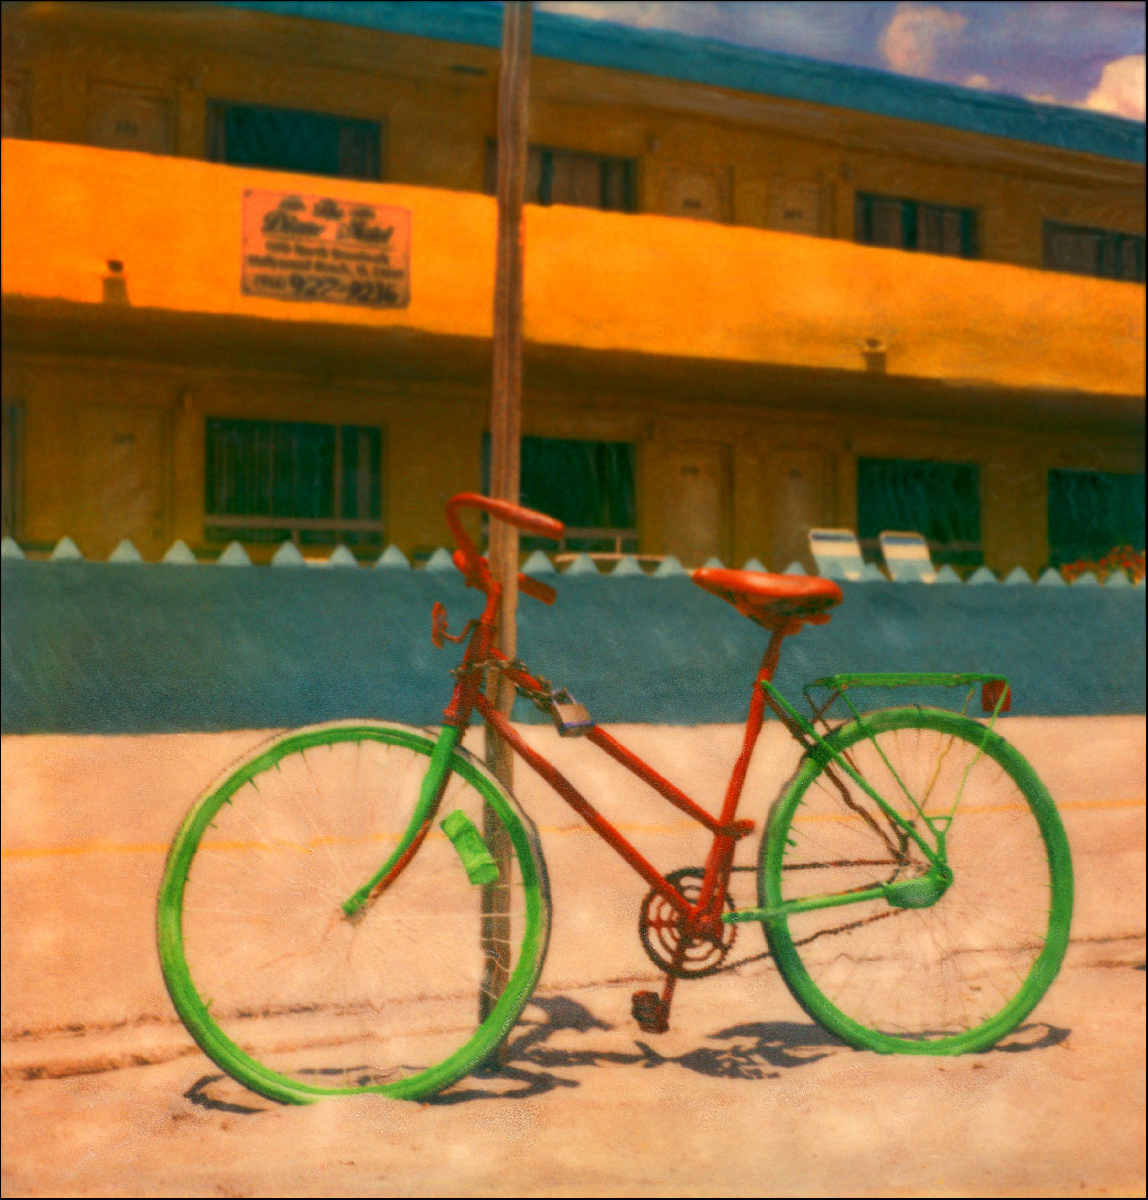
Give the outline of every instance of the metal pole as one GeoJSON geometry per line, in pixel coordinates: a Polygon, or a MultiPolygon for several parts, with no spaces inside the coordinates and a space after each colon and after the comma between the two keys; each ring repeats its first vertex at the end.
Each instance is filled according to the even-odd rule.
{"type": "MultiPolygon", "coordinates": [[[[527,120],[532,13],[530,0],[509,0],[504,5],[498,104],[497,247],[493,324],[493,366],[491,420],[491,497],[519,503],[523,318],[523,260],[522,211],[527,155],[527,120]]],[[[488,808],[484,817],[484,837],[499,868],[500,882],[482,890],[482,938],[486,969],[480,1016],[484,1018],[506,986],[510,961],[510,891],[506,882],[512,859],[500,824],[488,808]]],[[[519,535],[517,529],[491,518],[488,550],[493,577],[502,587],[498,648],[512,657],[515,653],[519,535]]],[[[485,739],[486,764],[509,790],[512,786],[512,755],[507,745],[487,725],[485,739]]],[[[488,674],[487,696],[500,713],[509,716],[515,693],[499,672],[488,674]]]]}

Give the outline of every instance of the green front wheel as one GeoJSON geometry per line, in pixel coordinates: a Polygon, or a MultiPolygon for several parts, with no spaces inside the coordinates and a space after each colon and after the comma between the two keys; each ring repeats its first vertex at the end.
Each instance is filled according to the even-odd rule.
{"type": "Polygon", "coordinates": [[[942,852],[952,880],[931,866],[920,846],[891,820],[838,762],[810,754],[774,805],[760,854],[759,893],[761,906],[893,884],[881,898],[792,914],[763,923],[768,943],[790,991],[809,1015],[849,1044],[882,1052],[952,1054],[987,1050],[1031,1013],[1058,972],[1068,941],[1074,886],[1067,838],[1051,797],[1024,758],[1001,737],[973,719],[947,712],[913,707],[876,712],[839,728],[826,740],[890,806],[907,819],[934,853],[942,852]]]}
{"type": "Polygon", "coordinates": [[[198,1044],[222,1069],[253,1090],[278,1101],[304,1103],[326,1096],[377,1093],[410,1100],[433,1095],[484,1062],[513,1028],[537,981],[547,944],[550,910],[545,866],[531,822],[476,759],[456,748],[438,814],[413,854],[400,856],[391,885],[351,918],[341,906],[394,856],[411,824],[435,743],[423,730],[356,720],[322,725],[278,736],[232,767],[191,809],[170,850],[159,898],[158,937],[163,976],[177,1011],[198,1044]],[[493,885],[475,871],[475,846],[509,862],[493,885]]]}

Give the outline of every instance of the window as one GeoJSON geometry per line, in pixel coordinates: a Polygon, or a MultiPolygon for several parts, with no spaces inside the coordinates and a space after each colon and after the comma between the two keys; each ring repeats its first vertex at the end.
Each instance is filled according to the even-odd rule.
{"type": "Polygon", "coordinates": [[[209,161],[344,178],[377,180],[382,178],[381,163],[382,126],[379,122],[347,118],[321,113],[232,103],[224,101],[208,101],[209,161]]]}
{"type": "MultiPolygon", "coordinates": [[[[635,165],[634,160],[535,146],[528,149],[527,175],[524,188],[525,203],[542,205],[558,204],[628,212],[635,211],[635,165]]],[[[497,144],[488,140],[485,191],[493,196],[497,189],[497,144]]]]}
{"type": "Polygon", "coordinates": [[[856,195],[855,240],[861,243],[919,251],[934,254],[975,258],[977,253],[975,212],[971,209],[944,206],[866,193],[856,195]]]}
{"type": "Polygon", "coordinates": [[[933,561],[939,564],[980,565],[981,559],[979,468],[974,464],[890,459],[862,458],[858,459],[858,533],[864,550],[876,558],[879,533],[890,530],[917,531],[927,539],[933,561]]]}
{"type": "MultiPolygon", "coordinates": [[[[598,442],[532,437],[523,437],[521,445],[520,504],[555,517],[566,525],[566,536],[561,548],[581,551],[632,552],[638,551],[635,482],[635,447],[632,443],[598,442]]],[[[483,435],[483,489],[489,492],[491,443],[489,434],[483,435]]],[[[522,548],[552,550],[556,547],[551,540],[522,537],[522,548]]]]}
{"type": "Polygon", "coordinates": [[[1145,548],[1145,475],[1075,470],[1050,470],[1048,477],[1048,521],[1051,565],[1058,566],[1081,559],[1095,562],[1117,546],[1128,544],[1138,551],[1145,548]]]}
{"type": "Polygon", "coordinates": [[[375,427],[209,418],[206,431],[206,530],[208,539],[277,542],[291,539],[303,545],[345,543],[369,548],[381,544],[381,431],[375,427]]]}
{"type": "Polygon", "coordinates": [[[1047,269],[1073,273],[1143,282],[1145,278],[1145,240],[1143,236],[1043,221],[1043,266],[1047,269]]]}
{"type": "Polygon", "coordinates": [[[22,508],[23,491],[22,480],[22,428],[23,406],[17,401],[4,401],[2,408],[2,425],[0,429],[0,452],[2,459],[2,536],[21,537],[23,533],[22,508]]]}

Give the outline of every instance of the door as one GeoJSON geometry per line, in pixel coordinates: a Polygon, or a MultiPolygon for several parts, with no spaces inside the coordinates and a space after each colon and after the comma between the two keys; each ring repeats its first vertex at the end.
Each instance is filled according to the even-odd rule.
{"type": "Polygon", "coordinates": [[[664,209],[667,215],[692,218],[716,222],[727,222],[730,218],[730,179],[728,170],[682,167],[669,169],[666,174],[664,209]]]}
{"type": "Polygon", "coordinates": [[[665,464],[664,530],[667,553],[674,555],[687,567],[701,566],[710,556],[717,556],[728,566],[731,486],[730,447],[719,443],[696,442],[671,445],[667,450],[665,464]]]}
{"type": "Polygon", "coordinates": [[[820,184],[807,182],[778,179],[772,183],[770,201],[770,228],[790,232],[819,236],[825,232],[825,190],[820,184]]]}
{"type": "Polygon", "coordinates": [[[72,509],[74,515],[75,539],[88,559],[104,559],[122,538],[129,538],[147,561],[155,561],[163,555],[167,533],[164,494],[165,430],[166,413],[148,409],[110,406],[94,406],[81,409],[78,416],[77,466],[72,509]]]}
{"type": "Polygon", "coordinates": [[[791,447],[776,449],[767,458],[767,493],[770,497],[770,570],[781,572],[794,562],[800,562],[808,573],[815,573],[808,537],[809,528],[832,524],[831,456],[824,452],[809,448],[791,447]]]}

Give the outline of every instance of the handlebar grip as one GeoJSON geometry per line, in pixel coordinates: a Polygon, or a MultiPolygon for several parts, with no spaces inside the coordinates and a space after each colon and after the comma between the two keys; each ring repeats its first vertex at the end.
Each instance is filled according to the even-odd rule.
{"type": "Polygon", "coordinates": [[[526,532],[555,540],[562,539],[565,528],[563,523],[545,514],[503,501],[471,493],[462,493],[451,498],[447,505],[448,522],[454,527],[454,509],[458,507],[475,507],[526,532]]]}
{"type": "MultiPolygon", "coordinates": [[[[473,586],[483,591],[489,583],[489,563],[485,557],[479,556],[469,562],[462,550],[455,550],[452,556],[455,565],[467,580],[467,586],[473,586]]],[[[528,595],[552,606],[556,600],[556,591],[550,585],[519,572],[517,577],[519,590],[528,595]]]]}
{"type": "Polygon", "coordinates": [[[520,591],[548,605],[554,605],[556,598],[556,590],[548,584],[519,572],[518,577],[518,586],[520,591]]]}
{"type": "MultiPolygon", "coordinates": [[[[530,533],[558,541],[564,535],[564,524],[544,514],[502,501],[472,493],[462,493],[451,497],[446,506],[446,520],[459,548],[451,555],[455,564],[465,577],[468,585],[488,593],[492,583],[487,560],[480,555],[462,524],[456,510],[461,507],[476,508],[530,533]]],[[[554,604],[556,597],[556,591],[548,585],[519,573],[518,586],[526,594],[547,604],[554,604]]]]}
{"type": "Polygon", "coordinates": [[[483,506],[488,513],[526,532],[555,540],[560,540],[565,532],[563,523],[545,514],[503,501],[488,498],[484,498],[485,502],[483,506]]]}

